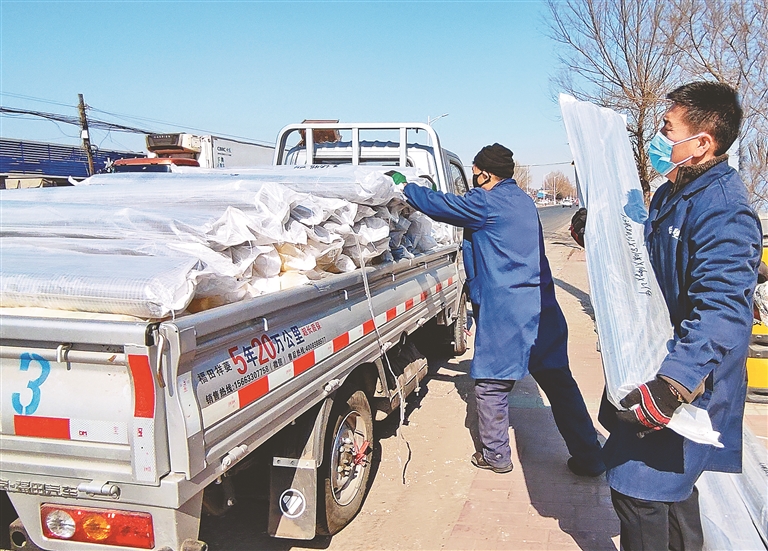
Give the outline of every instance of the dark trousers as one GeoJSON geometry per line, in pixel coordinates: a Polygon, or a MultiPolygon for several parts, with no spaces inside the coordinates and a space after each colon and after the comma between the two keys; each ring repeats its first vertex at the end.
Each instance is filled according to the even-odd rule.
{"type": "Polygon", "coordinates": [[[701,551],[703,547],[703,532],[701,523],[697,488],[694,487],[692,495],[685,500],[678,502],[669,502],[647,501],[627,496],[612,489],[611,494],[613,505],[621,523],[620,542],[622,551],[701,551]]]}
{"type": "Polygon", "coordinates": [[[586,407],[583,397],[577,384],[572,375],[568,366],[557,369],[536,369],[531,366],[531,374],[546,395],[550,403],[554,420],[571,456],[585,469],[591,472],[601,472],[605,470],[602,458],[601,448],[594,425],[586,407]]]}
{"type": "Polygon", "coordinates": [[[495,467],[505,467],[511,463],[511,450],[509,440],[509,424],[508,395],[515,384],[515,380],[502,380],[480,379],[475,381],[475,394],[478,418],[478,431],[483,447],[482,452],[486,462],[495,467]]]}
{"type": "MultiPolygon", "coordinates": [[[[597,434],[579,389],[568,367],[556,369],[544,369],[532,371],[532,375],[547,396],[551,406],[556,425],[565,442],[570,454],[577,459],[585,469],[596,472],[604,470],[597,434]]],[[[483,454],[487,462],[494,466],[507,466],[511,461],[511,451],[509,443],[509,432],[508,393],[512,390],[515,381],[482,379],[475,382],[475,394],[477,406],[479,435],[483,446],[483,454]]]]}

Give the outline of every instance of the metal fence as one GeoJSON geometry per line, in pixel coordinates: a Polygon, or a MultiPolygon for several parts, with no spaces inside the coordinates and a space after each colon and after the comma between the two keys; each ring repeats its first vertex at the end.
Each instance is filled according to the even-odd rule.
{"type": "MultiPolygon", "coordinates": [[[[0,173],[9,173],[83,178],[88,176],[88,164],[86,154],[82,147],[38,142],[6,139],[0,139],[0,173]]],[[[143,153],[95,149],[93,153],[94,167],[95,173],[103,172],[106,166],[117,159],[143,157],[143,153]]]]}

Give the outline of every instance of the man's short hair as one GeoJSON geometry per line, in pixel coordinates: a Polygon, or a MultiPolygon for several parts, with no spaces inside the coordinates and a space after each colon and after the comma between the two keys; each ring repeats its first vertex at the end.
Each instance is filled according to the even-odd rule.
{"type": "Polygon", "coordinates": [[[727,151],[737,138],[742,116],[742,111],[736,91],[728,84],[713,82],[697,81],[679,87],[667,95],[667,99],[684,108],[685,112],[683,118],[695,132],[705,132],[711,135],[716,142],[715,155],[721,155],[727,151]]]}

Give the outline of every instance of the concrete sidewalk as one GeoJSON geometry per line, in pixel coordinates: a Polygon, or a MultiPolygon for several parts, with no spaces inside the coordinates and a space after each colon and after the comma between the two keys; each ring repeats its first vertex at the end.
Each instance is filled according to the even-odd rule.
{"type": "MultiPolygon", "coordinates": [[[[556,427],[544,395],[530,376],[516,384],[510,396],[510,417],[514,472],[500,475],[487,471],[478,471],[472,481],[469,495],[443,549],[500,549],[517,550],[540,549],[556,550],[577,549],[597,551],[618,549],[619,523],[611,505],[609,488],[603,476],[593,479],[577,477],[567,470],[566,461],[569,455],[556,427]]],[[[573,244],[566,232],[548,241],[546,247],[557,289],[556,294],[569,325],[569,354],[572,370],[599,431],[596,416],[604,382],[600,357],[596,349],[596,337],[589,298],[584,251],[573,244]]]]}
{"type": "MultiPolygon", "coordinates": [[[[510,396],[510,417],[514,472],[503,475],[481,470],[475,475],[468,497],[443,549],[500,549],[517,550],[540,549],[577,549],[593,551],[619,549],[619,523],[611,505],[610,492],[604,476],[594,479],[580,478],[570,473],[565,464],[568,453],[555,425],[544,395],[530,376],[516,384],[510,396]]],[[[571,367],[597,429],[604,437],[608,434],[597,422],[597,413],[604,383],[590,300],[584,250],[574,245],[566,230],[548,237],[546,248],[556,286],[556,295],[569,325],[569,356],[571,367]]],[[[762,443],[768,446],[768,405],[747,403],[744,422],[762,443]]]]}

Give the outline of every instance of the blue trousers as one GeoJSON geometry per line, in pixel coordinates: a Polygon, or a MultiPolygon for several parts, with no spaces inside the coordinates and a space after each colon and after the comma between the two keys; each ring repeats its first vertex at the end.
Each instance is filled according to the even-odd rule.
{"type": "MultiPolygon", "coordinates": [[[[596,472],[604,470],[597,434],[577,384],[572,375],[568,366],[560,368],[531,370],[531,374],[548,398],[556,425],[567,446],[569,452],[585,469],[596,472]]],[[[478,430],[483,448],[483,456],[489,464],[499,467],[508,465],[511,461],[511,451],[509,441],[509,426],[508,395],[516,381],[506,380],[478,379],[475,383],[475,393],[478,417],[478,430]]]]}

